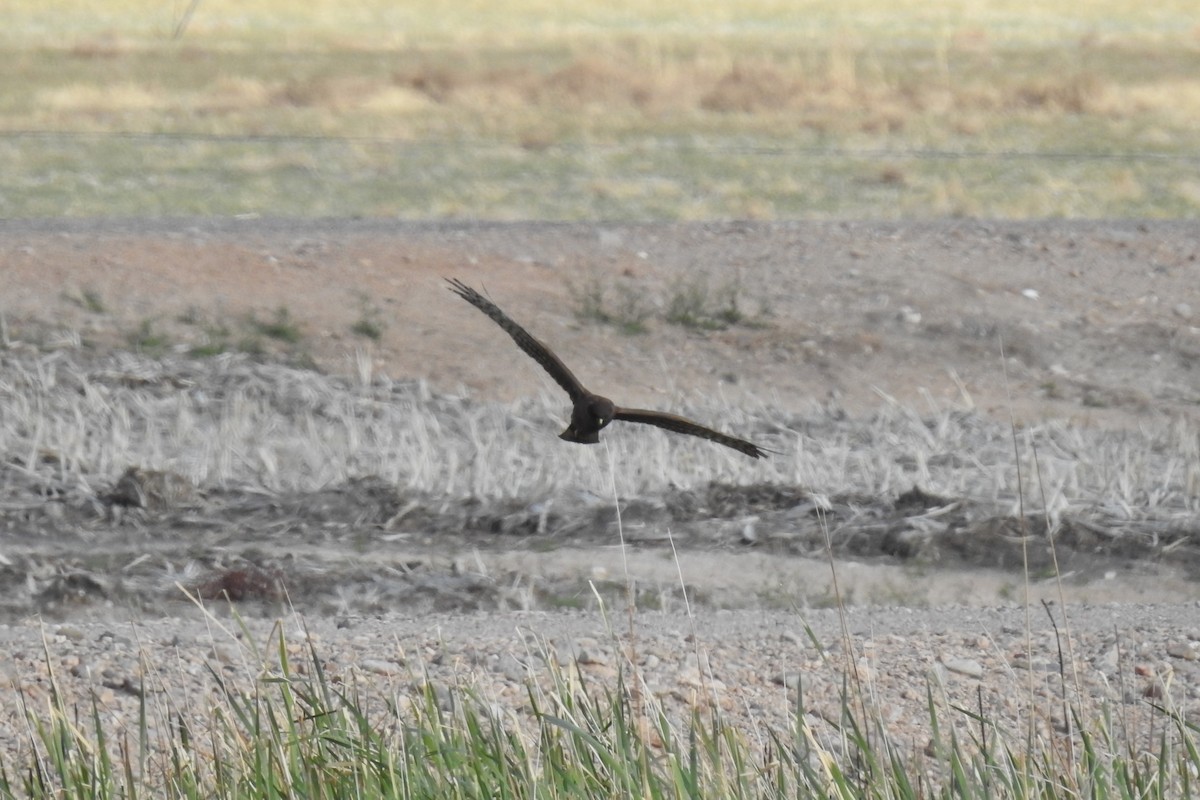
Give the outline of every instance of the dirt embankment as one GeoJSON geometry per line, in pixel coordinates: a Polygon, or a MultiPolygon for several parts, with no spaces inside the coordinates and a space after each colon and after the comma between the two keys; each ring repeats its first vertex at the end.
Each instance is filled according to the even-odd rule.
{"type": "Polygon", "coordinates": [[[226,598],[236,602],[259,653],[271,652],[272,619],[282,617],[298,661],[311,635],[327,675],[388,699],[427,679],[444,688],[468,680],[487,697],[522,709],[525,680],[554,658],[603,683],[630,669],[674,714],[715,704],[747,725],[787,726],[802,675],[806,721],[835,743],[846,676],[864,681],[896,740],[925,747],[931,695],[966,738],[971,721],[949,709],[978,707],[1000,725],[1033,717],[1053,737],[1067,674],[1092,699],[1123,703],[1122,724],[1141,725],[1150,699],[1197,719],[1197,411],[1200,394],[1196,226],[1182,223],[828,223],[683,225],[500,225],[256,221],[0,222],[0,307],[6,351],[0,353],[0,617],[0,667],[14,696],[1,703],[0,747],[23,748],[29,728],[16,709],[45,706],[50,669],[67,697],[94,699],[105,720],[134,720],[144,691],[170,698],[170,708],[199,708],[212,694],[202,663],[259,675],[252,648],[199,613],[189,594],[225,615],[226,598]],[[440,278],[453,275],[479,286],[558,351],[583,379],[631,404],[673,408],[700,395],[707,413],[784,453],[753,465],[717,458],[702,443],[607,432],[625,487],[614,501],[597,453],[557,441],[557,406],[507,402],[557,391],[491,323],[447,294],[440,278]],[[1015,415],[1029,505],[1020,522],[1009,410],[1015,415]],[[631,633],[612,628],[631,582],[639,610],[631,633]],[[689,297],[705,325],[672,323],[672,304],[689,297]],[[833,604],[850,604],[845,631],[833,604]],[[529,488],[505,493],[518,472],[529,488]]]}
{"type": "MultiPolygon", "coordinates": [[[[8,614],[85,615],[98,609],[154,609],[184,588],[214,597],[225,593],[275,609],[290,598],[314,613],[590,604],[594,585],[619,593],[626,567],[611,557],[620,534],[635,548],[631,573],[659,606],[679,602],[678,575],[657,569],[672,549],[693,565],[684,581],[714,607],[831,603],[825,544],[858,575],[845,596],[862,603],[1002,602],[1016,599],[1025,562],[1036,579],[1066,572],[1081,599],[1188,596],[1196,573],[1196,411],[1200,388],[1195,226],[1179,223],[814,223],[667,225],[437,224],[252,220],[0,223],[0,286],[12,374],[34,375],[24,390],[11,380],[5,433],[8,614]],[[639,488],[623,494],[620,532],[611,501],[549,481],[500,500],[405,470],[416,460],[483,464],[502,488],[506,466],[469,451],[485,417],[525,466],[573,482],[574,468],[558,469],[557,412],[497,410],[486,404],[558,391],[492,324],[443,290],[448,274],[476,284],[567,359],[582,379],[630,404],[669,408],[695,397],[785,453],[766,466],[724,462],[716,472],[673,472],[696,444],[657,439],[639,488]],[[386,407],[431,415],[447,437],[419,457],[392,442],[392,457],[326,449],[356,415],[386,407]],[[1052,491],[1019,522],[1007,420],[1010,409],[1040,452],[1052,491]],[[124,403],[134,414],[173,401],[171,423],[140,423],[105,451],[86,421],[124,403]],[[61,409],[87,459],[50,440],[33,412],[56,387],[102,403],[61,409]],[[230,452],[209,464],[142,434],[213,415],[192,449],[223,441],[230,452]],[[151,502],[170,487],[116,485],[128,467],[152,473],[171,465],[195,497],[151,502]],[[231,445],[231,419],[212,410],[249,399],[263,404],[247,421],[263,437],[231,445]],[[301,439],[315,430],[312,450],[291,463],[279,438],[301,439]],[[253,365],[281,360],[333,372],[332,379],[253,365]],[[1064,419],[1077,436],[1038,426],[1064,419]],[[1044,540],[1047,518],[1056,529],[1056,552],[1044,540]],[[850,465],[835,477],[822,470],[838,459],[850,465]],[[721,559],[741,565],[733,582],[721,559]],[[1081,464],[1095,468],[1081,491],[1081,464]]],[[[636,450],[641,439],[610,429],[605,438],[636,450]]]]}

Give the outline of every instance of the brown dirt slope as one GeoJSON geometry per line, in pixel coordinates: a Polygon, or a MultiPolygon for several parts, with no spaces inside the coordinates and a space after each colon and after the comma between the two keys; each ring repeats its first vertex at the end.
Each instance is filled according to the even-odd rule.
{"type": "MultiPolygon", "coordinates": [[[[801,222],[660,225],[429,223],[257,220],[0,222],[0,297],[9,328],[29,331],[32,321],[80,331],[87,342],[123,344],[146,339],[165,346],[245,344],[250,315],[261,330],[285,312],[305,357],[336,373],[360,368],[355,351],[368,351],[375,367],[396,378],[418,377],[441,389],[467,388],[502,400],[552,390],[552,384],[483,318],[444,292],[442,276],[454,276],[486,289],[494,300],[558,350],[585,382],[618,394],[629,404],[666,404],[679,392],[722,393],[732,403],[748,395],[791,411],[830,401],[854,413],[877,406],[882,392],[908,405],[971,404],[1007,419],[1009,391],[1018,420],[1062,418],[1124,427],[1150,416],[1196,414],[1200,393],[1200,281],[1195,280],[1199,238],[1194,223],[1097,221],[868,223],[801,222]],[[643,318],[649,334],[635,335],[581,317],[585,298],[601,298],[600,310],[623,321],[643,318]],[[690,297],[694,306],[718,316],[690,328],[666,321],[690,297]],[[733,304],[742,320],[726,327],[720,317],[733,304]],[[1007,356],[1008,386],[1002,369],[1001,344],[1007,356]],[[381,336],[364,335],[364,322],[381,336]]],[[[288,346],[267,334],[249,346],[276,349],[288,346]]]]}

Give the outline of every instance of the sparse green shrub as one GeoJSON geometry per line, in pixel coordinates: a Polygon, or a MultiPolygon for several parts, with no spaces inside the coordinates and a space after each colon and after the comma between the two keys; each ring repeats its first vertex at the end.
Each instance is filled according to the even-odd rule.
{"type": "Polygon", "coordinates": [[[259,334],[278,341],[290,344],[296,344],[303,338],[303,334],[299,326],[292,317],[290,311],[284,306],[280,306],[275,313],[273,319],[266,321],[259,320],[253,314],[250,319],[250,327],[259,334]]]}
{"type": "Polygon", "coordinates": [[[157,354],[165,350],[169,343],[165,335],[155,330],[153,319],[144,319],[136,329],[130,332],[127,337],[130,346],[144,353],[157,354]]]}
{"type": "Polygon", "coordinates": [[[639,288],[625,281],[618,281],[614,293],[599,275],[592,273],[577,283],[568,282],[568,289],[576,305],[576,315],[579,319],[611,325],[630,335],[645,333],[647,329],[646,321],[652,316],[652,308],[639,288]]]}
{"type": "Polygon", "coordinates": [[[668,322],[688,328],[704,330],[721,330],[746,322],[746,316],[741,309],[740,284],[735,278],[712,289],[706,277],[698,277],[682,282],[676,286],[668,302],[665,317],[668,322]]]}

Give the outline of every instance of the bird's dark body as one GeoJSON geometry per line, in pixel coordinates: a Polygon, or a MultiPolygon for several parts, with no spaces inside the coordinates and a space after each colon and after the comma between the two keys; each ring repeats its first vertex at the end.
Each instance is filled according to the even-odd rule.
{"type": "Polygon", "coordinates": [[[612,422],[616,414],[616,406],[610,399],[589,393],[574,404],[570,423],[559,437],[564,440],[584,444],[595,444],[599,442],[599,431],[612,422]]]}
{"type": "Polygon", "coordinates": [[[607,398],[588,391],[549,347],[536,339],[492,302],[467,285],[456,279],[449,279],[450,290],[480,310],[498,325],[566,391],[572,403],[571,422],[559,437],[563,440],[583,444],[595,444],[599,442],[599,432],[613,421],[618,420],[652,425],[675,432],[708,439],[739,451],[753,458],[763,458],[767,451],[753,443],[715,431],[686,418],[663,412],[619,407],[607,398]]]}

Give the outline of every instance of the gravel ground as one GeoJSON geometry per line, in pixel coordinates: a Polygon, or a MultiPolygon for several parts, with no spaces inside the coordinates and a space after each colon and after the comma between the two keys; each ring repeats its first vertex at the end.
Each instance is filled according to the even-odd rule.
{"type": "Polygon", "coordinates": [[[331,682],[353,682],[365,702],[410,698],[426,679],[438,689],[470,684],[484,701],[527,720],[529,680],[547,684],[546,660],[577,664],[591,686],[613,687],[619,669],[636,676],[674,720],[714,704],[749,737],[767,727],[785,731],[802,683],[805,718],[820,739],[836,743],[842,692],[854,663],[868,699],[868,713],[880,719],[902,751],[922,752],[930,742],[927,688],[932,690],[942,724],[969,733],[970,718],[954,708],[977,710],[1016,733],[1032,718],[1041,736],[1051,738],[1063,732],[1063,697],[1094,715],[1106,702],[1115,719],[1146,747],[1151,747],[1151,703],[1181,710],[1192,723],[1200,720],[1200,605],[1104,605],[1072,607],[1066,619],[1053,604],[1030,609],[1029,626],[1022,608],[850,608],[843,624],[836,609],[794,613],[743,611],[687,615],[637,612],[631,633],[627,615],[618,611],[608,623],[601,615],[578,613],[501,613],[330,619],[250,619],[243,630],[221,615],[116,623],[27,624],[0,627],[0,664],[6,677],[0,737],[7,754],[29,745],[21,708],[43,711],[48,705],[51,670],[68,699],[87,707],[94,696],[109,733],[137,732],[141,688],[146,688],[152,732],[160,732],[174,711],[199,724],[217,696],[209,665],[231,683],[249,687],[252,677],[277,670],[276,632],[284,630],[294,671],[306,672],[308,635],[331,682]]]}

